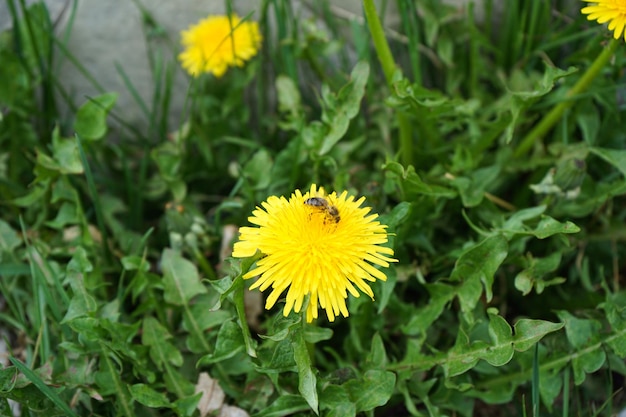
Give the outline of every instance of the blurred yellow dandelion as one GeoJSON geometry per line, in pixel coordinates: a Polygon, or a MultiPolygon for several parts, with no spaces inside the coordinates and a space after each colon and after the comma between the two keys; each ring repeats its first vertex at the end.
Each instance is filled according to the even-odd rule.
{"type": "Polygon", "coordinates": [[[587,15],[587,20],[597,20],[598,24],[603,24],[609,21],[608,29],[614,32],[613,35],[616,40],[623,35],[626,42],[626,32],[624,29],[626,25],[626,0],[581,0],[588,3],[592,3],[594,4],[583,8],[581,12],[587,15]]]}
{"type": "Polygon", "coordinates": [[[255,209],[248,220],[259,227],[241,227],[239,240],[234,246],[233,257],[249,257],[259,251],[265,256],[256,262],[256,267],[243,276],[247,278],[259,277],[250,289],[259,288],[262,292],[271,286],[272,290],[266,301],[266,309],[270,309],[286,289],[286,303],[283,313],[286,317],[292,310],[297,313],[301,311],[306,296],[310,296],[306,314],[308,323],[318,317],[318,302],[331,322],[340,314],[347,318],[349,314],[346,304],[348,293],[358,298],[360,294],[357,289],[373,298],[374,294],[367,281],[386,280],[386,275],[374,266],[388,267],[390,262],[395,262],[393,249],[379,245],[387,243],[386,226],[376,221],[378,214],[370,214],[370,207],[361,207],[366,198],[356,200],[345,191],[339,195],[334,192],[328,195],[314,184],[304,195],[297,189],[289,198],[272,196],[255,209]]]}
{"type": "Polygon", "coordinates": [[[178,57],[184,69],[191,75],[196,77],[204,73],[211,73],[216,77],[221,77],[229,67],[237,66],[241,67],[248,60],[257,54],[262,39],[257,22],[249,21],[243,21],[235,14],[229,16],[210,16],[181,32],[183,45],[185,49],[178,57]]]}

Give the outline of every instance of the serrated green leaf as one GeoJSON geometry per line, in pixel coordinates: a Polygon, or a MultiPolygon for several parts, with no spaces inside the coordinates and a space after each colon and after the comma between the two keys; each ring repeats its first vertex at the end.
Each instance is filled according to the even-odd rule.
{"type": "Polygon", "coordinates": [[[198,365],[204,365],[219,362],[234,356],[245,349],[241,328],[232,321],[225,321],[222,325],[218,333],[214,352],[204,356],[198,361],[198,365]]]}
{"type": "Polygon", "coordinates": [[[600,349],[589,351],[587,351],[580,355],[575,356],[572,360],[572,366],[574,373],[574,381],[577,386],[584,382],[587,373],[593,373],[602,367],[606,359],[606,355],[604,351],[600,349]]]}
{"type": "Polygon", "coordinates": [[[197,394],[195,392],[195,384],[191,382],[176,369],[170,367],[167,372],[164,373],[163,378],[168,392],[176,393],[177,396],[183,401],[179,402],[177,401],[172,405],[178,409],[193,402],[193,401],[190,397],[196,398],[197,394]],[[184,401],[185,398],[189,401],[184,401]]]}
{"type": "Polygon", "coordinates": [[[307,344],[305,341],[301,326],[297,331],[292,333],[292,340],[294,352],[294,359],[296,363],[298,375],[298,389],[300,393],[307,402],[313,411],[318,415],[319,400],[317,390],[317,379],[313,369],[307,344]]]}
{"type": "Polygon", "coordinates": [[[503,229],[515,231],[519,230],[523,230],[523,226],[525,221],[533,219],[538,217],[544,213],[547,207],[548,206],[543,205],[527,208],[518,211],[512,214],[506,221],[503,226],[503,229]]]}
{"type": "Polygon", "coordinates": [[[21,197],[15,198],[12,203],[20,207],[27,207],[40,202],[45,196],[49,189],[49,180],[47,180],[36,184],[31,187],[31,191],[27,194],[21,197]]]}
{"type": "Polygon", "coordinates": [[[190,307],[186,309],[183,315],[183,328],[189,333],[186,342],[187,346],[193,353],[204,354],[212,350],[211,349],[206,339],[212,328],[218,329],[221,324],[232,319],[233,315],[232,311],[226,310],[213,310],[215,304],[219,302],[219,295],[216,291],[211,293],[198,296],[190,307]]]}
{"type": "MultiPolygon", "coordinates": [[[[539,98],[549,93],[553,88],[557,80],[563,77],[571,75],[577,71],[576,67],[571,67],[566,70],[562,70],[552,66],[546,66],[546,69],[541,80],[531,80],[525,83],[525,90],[521,91],[519,90],[515,91],[509,85],[507,88],[510,94],[510,106],[512,117],[511,122],[505,132],[505,142],[509,144],[512,139],[515,127],[519,124],[518,119],[522,112],[531,105],[539,98]]],[[[513,74],[521,76],[522,72],[518,71],[513,74]]]]}
{"type": "Polygon", "coordinates": [[[290,78],[284,75],[279,75],[276,79],[276,87],[279,111],[282,113],[289,113],[293,119],[301,108],[301,96],[295,82],[290,78]]]}
{"type": "Polygon", "coordinates": [[[327,100],[327,109],[323,112],[322,120],[328,128],[328,130],[322,141],[318,154],[323,155],[329,152],[333,147],[345,134],[349,126],[350,120],[358,114],[361,100],[364,94],[369,75],[369,64],[364,61],[360,61],[356,65],[352,72],[350,81],[338,92],[336,100],[327,100]]]}
{"type": "Polygon", "coordinates": [[[553,235],[562,233],[565,234],[578,233],[581,229],[573,223],[569,221],[563,223],[558,221],[551,217],[544,215],[535,229],[530,233],[541,239],[543,239],[553,235]]]}
{"type": "Polygon", "coordinates": [[[62,229],[68,225],[76,224],[80,222],[75,204],[68,202],[64,202],[61,206],[59,210],[55,219],[45,222],[47,226],[58,230],[62,229]]]}
{"type": "Polygon", "coordinates": [[[484,286],[486,300],[490,301],[492,297],[492,287],[495,273],[507,255],[508,251],[508,244],[505,238],[499,234],[495,234],[485,239],[464,252],[457,261],[450,277],[451,281],[460,281],[461,283],[457,290],[457,295],[461,304],[461,308],[463,312],[467,313],[473,310],[482,294],[482,287],[484,286]]]}
{"type": "Polygon", "coordinates": [[[107,131],[107,126],[106,119],[109,112],[113,107],[118,97],[118,93],[107,93],[90,99],[78,109],[74,123],[74,128],[76,132],[83,140],[90,141],[94,141],[103,138],[107,131]]]}
{"type": "MultiPolygon", "coordinates": [[[[204,331],[212,328],[216,328],[225,322],[231,320],[233,317],[233,313],[226,310],[217,310],[213,311],[206,307],[208,306],[199,300],[199,302],[195,302],[190,308],[190,313],[193,318],[195,323],[198,327],[198,330],[204,331]]],[[[183,328],[188,331],[192,330],[194,326],[190,321],[189,315],[183,315],[183,328]]],[[[207,296],[203,296],[202,298],[207,296]]]]}
{"type": "Polygon", "coordinates": [[[501,170],[500,166],[495,165],[488,167],[482,168],[472,172],[469,178],[465,177],[457,177],[450,181],[458,190],[464,206],[468,208],[478,206],[482,201],[484,197],[486,189],[498,178],[501,170]]]}
{"type": "Polygon", "coordinates": [[[67,312],[61,323],[67,323],[77,318],[94,315],[98,307],[97,303],[93,296],[90,295],[84,284],[84,277],[82,273],[80,273],[72,270],[67,273],[67,279],[72,287],[73,295],[70,301],[67,312]]]}
{"type": "Polygon", "coordinates": [[[66,416],[73,417],[79,417],[60,397],[57,392],[45,383],[36,373],[14,357],[9,357],[9,359],[17,369],[27,377],[33,384],[38,389],[61,410],[65,413],[66,416]]]}
{"type": "Polygon", "coordinates": [[[306,412],[310,411],[310,407],[303,397],[299,395],[284,394],[278,397],[271,405],[260,412],[253,414],[253,417],[282,417],[300,412],[306,412]]]}
{"type": "Polygon", "coordinates": [[[171,403],[167,398],[165,394],[157,392],[148,385],[144,384],[135,384],[128,387],[131,395],[133,399],[142,404],[148,407],[154,408],[158,408],[171,407],[171,403]]]}
{"type": "Polygon", "coordinates": [[[379,333],[375,333],[372,339],[371,345],[371,349],[367,356],[366,361],[367,365],[371,368],[378,369],[383,369],[387,363],[387,356],[383,340],[379,333]]]}
{"type": "Polygon", "coordinates": [[[567,338],[570,343],[579,353],[572,358],[572,366],[574,373],[574,381],[579,386],[585,379],[586,373],[591,373],[597,371],[604,363],[606,359],[606,355],[604,351],[600,349],[598,344],[600,340],[602,325],[599,321],[591,319],[580,319],[572,315],[568,311],[562,310],[557,312],[558,317],[564,322],[567,338]],[[599,348],[591,349],[584,349],[597,345],[599,348]]]}
{"type": "Polygon", "coordinates": [[[549,216],[541,214],[545,211],[546,206],[538,206],[519,211],[510,217],[505,223],[500,231],[510,240],[515,234],[524,235],[531,235],[541,239],[549,237],[556,234],[565,234],[578,233],[581,229],[573,223],[569,221],[562,223],[549,216]],[[541,217],[536,226],[529,226],[523,222],[537,217],[541,217]]]}
{"type": "Polygon", "coordinates": [[[487,354],[490,348],[489,344],[483,341],[476,341],[468,345],[459,342],[458,338],[457,341],[453,347],[448,352],[442,366],[447,378],[462,374],[475,367],[478,362],[481,358],[481,354],[487,354]]]}
{"type": "Polygon", "coordinates": [[[171,304],[182,306],[188,305],[191,299],[196,295],[206,293],[206,289],[202,284],[196,267],[193,263],[183,258],[179,253],[168,248],[163,251],[161,262],[164,278],[164,295],[165,301],[171,304]]]}
{"type": "Polygon", "coordinates": [[[554,280],[544,280],[545,275],[556,270],[560,264],[561,260],[561,252],[556,252],[544,258],[530,258],[529,263],[529,267],[519,272],[515,278],[514,283],[515,287],[525,295],[529,294],[533,287],[535,287],[538,294],[541,294],[544,288],[549,285],[559,283],[559,281],[554,282],[554,280]]]}
{"type": "Polygon", "coordinates": [[[572,346],[577,349],[583,348],[595,343],[599,340],[600,332],[602,325],[599,321],[591,319],[580,319],[574,316],[567,311],[561,310],[557,312],[557,316],[564,322],[567,338],[572,346]]]}
{"type": "Polygon", "coordinates": [[[86,251],[83,247],[77,247],[72,258],[68,264],[67,269],[69,271],[74,271],[86,274],[93,271],[93,266],[89,260],[88,255],[86,251]]]}
{"type": "MultiPolygon", "coordinates": [[[[55,170],[63,174],[82,174],[84,171],[77,143],[73,138],[62,138],[59,133],[59,129],[58,127],[53,131],[52,144],[52,154],[54,161],[54,166],[55,170]]],[[[48,168],[53,169],[49,165],[48,168]]]]}
{"type": "Polygon", "coordinates": [[[150,154],[159,169],[160,177],[169,184],[179,180],[179,174],[183,160],[182,150],[180,148],[177,144],[168,141],[161,144],[153,149],[150,154]]]}
{"type": "Polygon", "coordinates": [[[149,352],[152,360],[161,371],[166,363],[170,363],[178,367],[182,365],[183,359],[181,352],[173,345],[169,341],[172,337],[164,326],[163,326],[154,318],[149,316],[144,318],[143,322],[142,343],[150,348],[149,352]]]}
{"type": "MultiPolygon", "coordinates": [[[[122,382],[120,375],[120,369],[114,366],[110,356],[108,356],[113,354],[106,347],[102,341],[99,342],[102,352],[100,356],[100,370],[96,375],[95,379],[100,387],[100,392],[107,392],[116,395],[116,399],[115,404],[118,414],[123,415],[133,415],[132,408],[132,399],[128,391],[128,385],[122,382]]],[[[115,356],[111,356],[116,359],[115,356]]]]}
{"type": "Polygon", "coordinates": [[[16,380],[18,373],[17,367],[10,367],[6,367],[0,370],[0,397],[5,396],[1,394],[3,394],[11,392],[15,386],[16,380]]]}
{"type": "Polygon", "coordinates": [[[357,412],[369,411],[386,404],[393,393],[396,381],[396,376],[393,372],[377,370],[369,370],[364,374],[362,378],[348,381],[343,385],[349,393],[352,400],[355,403],[357,412]]]}
{"type": "MultiPolygon", "coordinates": [[[[2,64],[0,67],[0,79],[5,80],[11,80],[11,82],[6,82],[0,83],[0,103],[9,109],[14,108],[18,108],[29,101],[33,100],[27,67],[24,66],[17,53],[12,48],[0,47],[0,60],[2,64]]],[[[3,120],[0,115],[0,122],[3,120]]]]}
{"type": "Polygon", "coordinates": [[[613,333],[608,339],[607,343],[616,354],[621,358],[626,358],[626,292],[622,292],[607,294],[605,303],[601,303],[599,307],[605,311],[607,320],[611,326],[613,333]]]}
{"type": "Polygon", "coordinates": [[[429,300],[427,304],[419,309],[413,314],[406,325],[402,327],[402,331],[406,334],[412,336],[421,335],[425,337],[428,329],[431,325],[442,313],[446,305],[452,300],[456,293],[456,290],[453,286],[441,283],[425,284],[425,286],[429,294],[429,300]]]}
{"type": "Polygon", "coordinates": [[[451,198],[456,197],[457,193],[452,189],[437,185],[425,183],[415,171],[414,167],[410,166],[406,169],[400,164],[396,162],[390,161],[383,166],[383,170],[391,173],[395,175],[406,193],[413,196],[424,195],[436,197],[451,198]]]}
{"type": "Polygon", "coordinates": [[[447,377],[451,377],[462,374],[475,367],[479,360],[483,359],[495,366],[500,366],[509,362],[513,356],[513,350],[524,351],[531,347],[547,334],[563,327],[562,323],[553,323],[537,320],[521,319],[515,326],[515,335],[511,337],[511,329],[507,322],[501,317],[490,313],[489,333],[492,344],[480,340],[469,343],[467,337],[460,332],[453,348],[449,350],[444,360],[440,362],[447,377]]]}
{"type": "Polygon", "coordinates": [[[621,329],[613,329],[617,332],[608,341],[607,339],[607,343],[615,353],[617,355],[621,358],[626,358],[626,327],[621,329]]]}
{"type": "Polygon", "coordinates": [[[513,336],[515,350],[522,352],[529,349],[542,338],[549,333],[557,331],[564,327],[564,323],[554,323],[542,320],[519,319],[514,326],[514,338],[513,336]]]}
{"type": "Polygon", "coordinates": [[[542,401],[550,408],[556,398],[561,392],[562,387],[563,383],[563,376],[559,369],[555,370],[550,370],[550,372],[540,372],[539,384],[539,388],[542,401]]]}
{"type": "Polygon", "coordinates": [[[489,326],[488,331],[492,342],[492,346],[481,358],[485,360],[490,364],[494,366],[502,366],[509,362],[512,358],[514,353],[512,331],[510,326],[502,316],[489,313],[489,326]]]}
{"type": "Polygon", "coordinates": [[[610,149],[594,147],[590,147],[589,151],[597,155],[612,165],[622,173],[626,178],[626,150],[610,149]]]}
{"type": "Polygon", "coordinates": [[[324,415],[328,417],[351,417],[356,416],[356,406],[350,398],[350,396],[345,387],[331,384],[328,384],[320,394],[320,402],[322,410],[328,410],[324,415]]]}
{"type": "Polygon", "coordinates": [[[172,407],[178,416],[183,417],[192,417],[197,410],[197,406],[202,396],[202,392],[195,393],[196,394],[181,398],[176,401],[172,403],[172,407]]]}
{"type": "Polygon", "coordinates": [[[1,219],[0,220],[0,254],[3,252],[10,253],[22,244],[22,241],[17,233],[12,229],[8,223],[1,219]]]}
{"type": "Polygon", "coordinates": [[[279,372],[293,371],[296,367],[294,356],[294,349],[290,338],[286,339],[283,339],[270,349],[267,348],[258,350],[258,356],[261,361],[262,365],[259,369],[269,374],[279,372]]]}
{"type": "Polygon", "coordinates": [[[252,156],[244,166],[241,172],[242,176],[247,179],[247,180],[254,189],[259,190],[266,189],[272,180],[271,172],[273,168],[274,163],[270,154],[266,149],[260,149],[252,156]]]}
{"type": "Polygon", "coordinates": [[[312,344],[331,339],[334,333],[332,329],[324,328],[320,327],[306,326],[304,332],[304,337],[306,342],[312,344]]]}

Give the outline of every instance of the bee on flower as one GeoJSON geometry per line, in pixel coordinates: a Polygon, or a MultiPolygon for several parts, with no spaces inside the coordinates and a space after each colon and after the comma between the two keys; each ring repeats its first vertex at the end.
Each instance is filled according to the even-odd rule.
{"type": "Polygon", "coordinates": [[[265,256],[258,260],[254,268],[244,275],[244,279],[258,277],[251,289],[258,288],[262,291],[273,288],[266,301],[266,309],[270,309],[277,301],[283,292],[287,291],[283,313],[286,317],[291,311],[300,312],[308,295],[309,300],[306,310],[306,321],[310,322],[318,317],[318,306],[325,310],[328,320],[332,321],[340,314],[347,318],[349,314],[346,304],[348,293],[355,297],[360,297],[359,290],[373,299],[374,295],[368,283],[386,279],[386,274],[374,266],[389,267],[389,263],[394,262],[392,249],[381,245],[388,242],[386,226],[377,221],[378,214],[370,214],[370,207],[361,207],[365,200],[364,196],[357,200],[345,191],[338,195],[334,192],[327,196],[322,188],[318,189],[314,183],[306,194],[297,189],[288,200],[284,197],[271,196],[254,211],[248,221],[259,227],[241,227],[239,241],[234,244],[233,257],[250,257],[259,251],[265,256]]]}
{"type": "Polygon", "coordinates": [[[218,78],[224,75],[228,68],[236,66],[241,67],[249,60],[257,54],[262,40],[258,23],[253,21],[243,21],[235,14],[228,16],[210,16],[200,21],[196,24],[181,32],[184,51],[178,57],[182,66],[190,75],[197,77],[204,73],[211,73],[218,78]]]}

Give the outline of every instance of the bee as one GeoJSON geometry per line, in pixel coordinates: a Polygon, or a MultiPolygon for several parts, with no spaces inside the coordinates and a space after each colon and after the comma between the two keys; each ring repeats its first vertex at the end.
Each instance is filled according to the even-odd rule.
{"type": "Polygon", "coordinates": [[[338,209],[333,205],[330,204],[325,198],[321,197],[312,197],[305,200],[304,204],[318,209],[322,212],[324,212],[327,218],[331,218],[334,223],[338,223],[341,219],[338,209]]]}

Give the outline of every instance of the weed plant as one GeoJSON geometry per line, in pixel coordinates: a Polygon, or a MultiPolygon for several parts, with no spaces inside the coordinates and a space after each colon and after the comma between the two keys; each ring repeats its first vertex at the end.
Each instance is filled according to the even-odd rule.
{"type": "MultiPolygon", "coordinates": [[[[26,8],[23,0],[6,0],[13,27],[0,35],[0,330],[7,351],[0,370],[0,415],[43,416],[194,416],[219,415],[286,416],[612,416],[625,406],[626,344],[626,105],[624,40],[579,13],[588,3],[571,0],[485,0],[483,20],[475,19],[477,7],[455,8],[433,0],[364,2],[363,14],[353,15],[325,0],[308,3],[309,19],[288,0],[262,0],[256,10],[240,11],[245,20],[258,20],[263,40],[259,56],[217,78],[207,74],[189,78],[188,100],[178,125],[168,125],[180,39],[170,39],[143,6],[146,40],[154,77],[154,101],[145,103],[120,64],[117,69],[145,118],[145,128],[128,122],[116,106],[117,92],[106,91],[66,46],[66,32],[57,37],[47,11],[41,2],[26,8]],[[232,246],[253,210],[270,196],[285,196],[313,185],[362,197],[386,226],[397,263],[384,270],[388,280],[371,283],[375,299],[348,297],[349,317],[328,321],[324,314],[311,323],[295,312],[284,317],[281,304],[264,311],[263,293],[246,289],[254,280],[241,279],[258,258],[232,259],[232,246]],[[71,61],[101,94],[74,104],[55,70],[61,59],[71,61]],[[158,58],[154,36],[171,46],[169,59],[158,58]],[[380,21],[397,9],[399,24],[383,27],[380,21]]],[[[67,8],[71,31],[75,7],[67,8]]],[[[225,2],[227,12],[239,5],[225,2]]]]}

